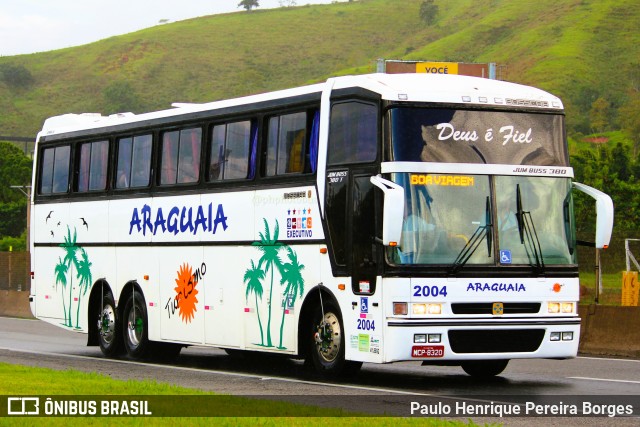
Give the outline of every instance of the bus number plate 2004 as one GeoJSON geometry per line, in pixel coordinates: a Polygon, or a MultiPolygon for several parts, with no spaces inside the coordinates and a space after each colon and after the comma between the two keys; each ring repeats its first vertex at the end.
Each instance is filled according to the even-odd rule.
{"type": "Polygon", "coordinates": [[[438,358],[444,356],[444,346],[435,346],[426,345],[422,346],[412,346],[412,357],[429,358],[438,358]]]}

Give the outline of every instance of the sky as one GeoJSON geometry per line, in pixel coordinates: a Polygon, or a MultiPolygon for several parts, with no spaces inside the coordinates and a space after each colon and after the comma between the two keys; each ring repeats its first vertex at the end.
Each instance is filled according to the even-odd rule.
{"type": "MultiPolygon", "coordinates": [[[[47,51],[86,44],[113,36],[132,32],[157,25],[162,21],[173,22],[190,18],[221,13],[244,12],[244,8],[238,7],[239,0],[40,0],[0,0],[0,56],[9,56],[47,51]]],[[[307,4],[324,4],[331,3],[336,0],[259,0],[260,10],[294,3],[299,6],[307,4]]]]}

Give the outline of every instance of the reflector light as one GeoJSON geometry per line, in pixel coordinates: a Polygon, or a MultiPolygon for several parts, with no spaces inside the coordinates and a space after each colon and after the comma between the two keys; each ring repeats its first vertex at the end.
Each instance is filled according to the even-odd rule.
{"type": "Polygon", "coordinates": [[[550,341],[560,341],[561,336],[560,332],[551,332],[550,335],[550,341]]]}
{"type": "Polygon", "coordinates": [[[414,334],[414,343],[425,343],[427,342],[427,338],[426,334],[414,334]]]}
{"type": "Polygon", "coordinates": [[[562,332],[562,340],[565,341],[569,341],[573,340],[573,332],[569,331],[567,332],[562,332]]]}
{"type": "Polygon", "coordinates": [[[408,313],[408,307],[406,302],[394,302],[393,305],[393,314],[396,315],[407,315],[408,313]]]}

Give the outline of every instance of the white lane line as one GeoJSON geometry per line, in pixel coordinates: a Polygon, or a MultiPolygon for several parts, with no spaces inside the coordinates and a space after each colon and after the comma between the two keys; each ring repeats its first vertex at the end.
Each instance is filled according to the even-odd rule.
{"type": "Polygon", "coordinates": [[[569,379],[573,379],[584,380],[593,381],[610,382],[627,383],[636,384],[640,384],[640,381],[625,380],[609,379],[598,378],[586,377],[566,377],[569,379]]]}
{"type": "Polygon", "coordinates": [[[128,365],[143,366],[190,372],[195,372],[200,374],[207,373],[218,375],[232,376],[262,380],[275,380],[284,382],[297,383],[309,385],[373,392],[403,395],[412,395],[437,397],[438,395],[427,393],[409,392],[391,389],[327,383],[279,377],[266,377],[262,375],[247,374],[185,367],[162,365],[158,364],[123,360],[77,355],[71,355],[59,353],[34,351],[0,347],[0,350],[38,355],[61,357],[94,361],[98,360],[111,363],[128,365]]]}
{"type": "Polygon", "coordinates": [[[576,357],[579,359],[594,360],[613,361],[618,362],[625,362],[640,363],[640,360],[632,359],[625,359],[613,358],[597,357],[580,356],[576,357]]]}

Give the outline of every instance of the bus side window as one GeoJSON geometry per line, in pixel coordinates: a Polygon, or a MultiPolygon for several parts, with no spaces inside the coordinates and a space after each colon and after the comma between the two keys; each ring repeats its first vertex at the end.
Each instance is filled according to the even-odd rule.
{"type": "Polygon", "coordinates": [[[271,176],[295,173],[303,173],[305,168],[306,145],[307,135],[306,129],[307,125],[307,116],[305,112],[302,112],[273,117],[269,118],[267,144],[266,163],[265,176],[271,176]]]}
{"type": "Polygon", "coordinates": [[[39,193],[45,195],[50,194],[63,193],[68,192],[70,155],[70,145],[44,149],[42,155],[43,159],[40,180],[39,193]]]}
{"type": "Polygon", "coordinates": [[[109,141],[101,141],[80,144],[78,171],[77,192],[84,192],[102,190],[106,189],[109,149],[109,141]]]}
{"type": "Polygon", "coordinates": [[[328,159],[328,165],[371,162],[375,160],[377,155],[377,109],[375,105],[358,102],[342,102],[332,106],[331,114],[328,159]]]}
{"type": "Polygon", "coordinates": [[[252,135],[252,126],[251,121],[242,121],[227,124],[215,125],[211,133],[211,145],[209,165],[209,181],[214,181],[252,178],[250,164],[251,161],[250,156],[253,146],[252,135]]]}
{"type": "Polygon", "coordinates": [[[118,154],[116,179],[115,188],[120,189],[143,187],[148,187],[149,181],[151,159],[152,135],[141,135],[141,136],[122,138],[118,140],[118,154]]]}
{"type": "Polygon", "coordinates": [[[162,139],[162,148],[160,182],[161,185],[167,185],[191,183],[198,182],[199,178],[202,131],[201,128],[190,128],[177,131],[169,131],[164,133],[162,139]]]}

